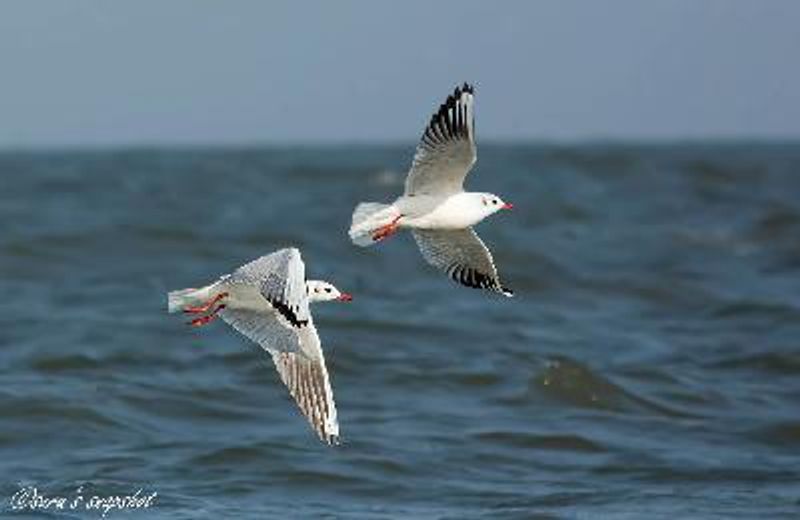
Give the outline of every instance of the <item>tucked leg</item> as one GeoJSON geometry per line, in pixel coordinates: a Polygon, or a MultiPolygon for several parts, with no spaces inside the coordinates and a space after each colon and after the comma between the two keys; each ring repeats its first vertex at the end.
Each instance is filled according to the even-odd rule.
{"type": "Polygon", "coordinates": [[[226,306],[225,304],[221,304],[215,308],[212,312],[207,315],[196,318],[186,323],[189,325],[197,327],[205,325],[216,319],[217,313],[224,309],[226,306]]]}
{"type": "Polygon", "coordinates": [[[223,292],[199,306],[195,307],[190,306],[183,309],[183,312],[186,313],[196,314],[206,312],[214,306],[218,302],[229,295],[227,292],[223,292]]]}
{"type": "Polygon", "coordinates": [[[402,217],[402,215],[399,215],[390,223],[379,228],[373,233],[372,238],[375,242],[380,241],[390,236],[396,232],[399,226],[399,221],[402,217]]]}

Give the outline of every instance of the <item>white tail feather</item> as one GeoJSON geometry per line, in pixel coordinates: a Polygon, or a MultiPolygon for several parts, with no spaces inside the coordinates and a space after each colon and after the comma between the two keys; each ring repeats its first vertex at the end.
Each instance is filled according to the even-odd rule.
{"type": "Polygon", "coordinates": [[[353,213],[351,227],[349,231],[349,235],[354,244],[364,247],[374,244],[373,234],[382,227],[391,223],[400,213],[393,205],[369,202],[358,204],[353,213]]]}
{"type": "Polygon", "coordinates": [[[185,307],[198,304],[206,299],[207,292],[206,288],[201,289],[191,288],[185,289],[168,292],[168,312],[171,313],[178,312],[184,309],[185,307]]]}

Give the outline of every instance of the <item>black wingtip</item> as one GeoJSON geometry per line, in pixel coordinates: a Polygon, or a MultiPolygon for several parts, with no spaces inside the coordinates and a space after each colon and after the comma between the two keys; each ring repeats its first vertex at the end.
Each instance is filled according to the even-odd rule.
{"type": "Polygon", "coordinates": [[[463,94],[467,94],[474,95],[474,87],[468,83],[464,82],[462,86],[456,86],[454,90],[452,95],[448,97],[448,105],[451,98],[453,98],[453,102],[457,101],[463,94]]]}
{"type": "Polygon", "coordinates": [[[456,107],[461,98],[464,93],[471,93],[471,91],[462,91],[457,87],[452,95],[448,95],[448,96],[444,103],[440,105],[438,112],[433,117],[440,117],[446,114],[448,110],[456,107]]]}
{"type": "Polygon", "coordinates": [[[432,114],[423,136],[423,140],[433,143],[455,137],[469,137],[469,125],[472,123],[467,121],[466,108],[466,101],[462,102],[463,94],[473,94],[473,87],[465,82],[462,86],[457,86],[454,90],[452,94],[448,95],[444,103],[441,104],[436,112],[432,114]]]}
{"type": "Polygon", "coordinates": [[[501,291],[503,295],[510,298],[514,296],[514,291],[511,289],[507,287],[501,287],[501,291]]]}

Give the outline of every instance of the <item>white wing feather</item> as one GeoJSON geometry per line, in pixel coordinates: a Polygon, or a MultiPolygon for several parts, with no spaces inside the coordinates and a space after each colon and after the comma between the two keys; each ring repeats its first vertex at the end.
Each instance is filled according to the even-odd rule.
{"type": "Polygon", "coordinates": [[[299,251],[295,248],[285,248],[269,255],[263,256],[237,269],[225,282],[230,285],[241,286],[258,287],[263,297],[285,318],[295,325],[310,320],[309,304],[306,292],[305,279],[305,267],[299,251]]]}
{"type": "Polygon", "coordinates": [[[411,169],[406,180],[405,195],[450,195],[463,191],[463,183],[466,176],[476,161],[476,147],[474,137],[474,115],[473,111],[474,89],[465,83],[462,87],[456,88],[454,92],[432,117],[424,132],[415,154],[411,169]]]}
{"type": "Polygon", "coordinates": [[[289,352],[274,352],[272,356],[278,373],[302,412],[323,441],[329,444],[338,444],[339,430],[336,407],[323,353],[315,326],[311,323],[301,329],[300,339],[303,352],[314,352],[314,356],[303,356],[289,352]]]}
{"type": "Polygon", "coordinates": [[[451,279],[465,286],[499,292],[507,296],[512,296],[513,292],[502,285],[490,252],[475,232],[470,228],[458,230],[431,230],[413,229],[413,235],[423,256],[428,263],[444,271],[451,279]]]}
{"type": "Polygon", "coordinates": [[[270,353],[282,380],[299,407],[321,439],[329,444],[338,443],[338,420],[333,394],[318,334],[311,318],[305,284],[304,264],[297,249],[289,248],[260,258],[238,269],[221,282],[235,295],[218,315],[227,323],[270,353]]]}

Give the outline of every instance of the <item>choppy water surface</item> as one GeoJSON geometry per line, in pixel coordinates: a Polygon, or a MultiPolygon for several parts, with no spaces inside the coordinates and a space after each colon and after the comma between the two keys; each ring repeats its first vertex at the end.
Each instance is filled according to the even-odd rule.
{"type": "MultiPolygon", "coordinates": [[[[800,145],[706,146],[484,147],[468,187],[495,192],[516,205],[514,211],[497,215],[478,226],[516,298],[510,300],[457,287],[423,263],[410,236],[399,236],[369,251],[352,247],[345,236],[352,208],[357,201],[389,199],[400,191],[412,148],[357,148],[148,151],[77,153],[5,153],[0,156],[0,477],[4,517],[24,518],[9,509],[7,500],[22,483],[52,494],[68,494],[81,484],[100,494],[156,489],[159,499],[151,510],[125,513],[126,518],[712,518],[798,517],[800,503],[800,145]],[[320,305],[314,310],[333,376],[344,444],[333,450],[318,443],[288,397],[265,354],[221,323],[195,331],[165,312],[165,291],[206,282],[264,253],[292,244],[303,249],[310,276],[329,279],[357,296],[352,305],[320,305]]],[[[65,512],[51,518],[84,517],[65,512]]]]}

